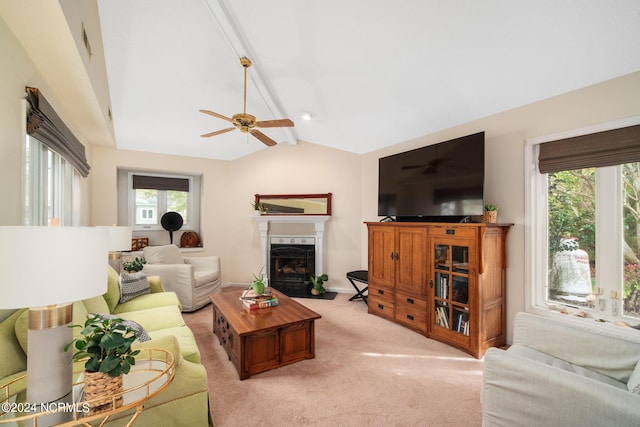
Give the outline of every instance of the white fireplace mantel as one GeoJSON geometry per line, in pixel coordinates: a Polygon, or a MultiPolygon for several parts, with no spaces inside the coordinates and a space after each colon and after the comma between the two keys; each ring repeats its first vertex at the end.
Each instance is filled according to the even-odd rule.
{"type": "Polygon", "coordinates": [[[262,264],[267,272],[267,279],[269,276],[269,227],[270,223],[310,224],[314,224],[315,230],[315,257],[316,275],[320,275],[326,272],[325,267],[325,247],[325,223],[329,220],[330,216],[324,215],[257,215],[253,217],[258,224],[260,235],[260,240],[262,259],[262,264]]]}

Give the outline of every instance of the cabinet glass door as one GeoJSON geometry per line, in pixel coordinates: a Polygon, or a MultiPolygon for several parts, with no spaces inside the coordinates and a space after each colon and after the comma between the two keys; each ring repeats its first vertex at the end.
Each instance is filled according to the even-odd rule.
{"type": "Polygon", "coordinates": [[[433,286],[434,294],[434,319],[433,324],[444,329],[467,336],[469,335],[469,246],[440,244],[434,244],[434,268],[435,272],[433,286]]]}

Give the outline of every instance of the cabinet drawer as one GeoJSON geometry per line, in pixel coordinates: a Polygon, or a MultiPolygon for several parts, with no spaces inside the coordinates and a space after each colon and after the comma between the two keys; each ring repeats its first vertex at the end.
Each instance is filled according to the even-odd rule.
{"type": "Polygon", "coordinates": [[[390,292],[385,292],[384,294],[370,293],[368,299],[368,313],[374,314],[391,319],[395,318],[394,317],[394,309],[393,298],[390,292]]]}
{"type": "Polygon", "coordinates": [[[420,299],[398,293],[396,294],[395,309],[395,320],[407,326],[424,334],[427,332],[427,304],[425,299],[420,299]]]}
{"type": "Polygon", "coordinates": [[[477,228],[460,227],[453,225],[451,226],[436,226],[430,227],[429,232],[429,236],[448,237],[458,237],[473,238],[477,236],[478,232],[477,228]]]}
{"type": "Polygon", "coordinates": [[[368,294],[370,296],[375,296],[379,298],[386,299],[393,301],[394,290],[387,287],[375,284],[369,283],[368,294]]]}

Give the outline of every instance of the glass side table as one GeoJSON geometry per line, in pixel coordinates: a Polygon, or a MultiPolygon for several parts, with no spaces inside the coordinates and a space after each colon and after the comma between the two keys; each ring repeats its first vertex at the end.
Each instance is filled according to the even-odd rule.
{"type": "MultiPolygon", "coordinates": [[[[74,373],[74,377],[79,374],[79,380],[73,384],[72,396],[69,402],[62,402],[48,405],[38,408],[25,402],[26,392],[26,375],[18,377],[0,389],[0,425],[16,425],[20,422],[28,426],[39,425],[73,426],[80,425],[88,425],[93,421],[98,421],[100,426],[117,414],[132,410],[127,426],[131,426],[143,411],[144,403],[167,388],[175,376],[175,361],[172,353],[165,350],[164,349],[142,349],[129,373],[123,377],[123,391],[109,396],[112,402],[99,413],[93,413],[90,409],[90,405],[93,401],[84,401],[82,374],[78,372],[74,373]],[[123,401],[120,406],[115,405],[118,400],[123,401]]],[[[103,400],[103,398],[93,400],[103,400]]]]}

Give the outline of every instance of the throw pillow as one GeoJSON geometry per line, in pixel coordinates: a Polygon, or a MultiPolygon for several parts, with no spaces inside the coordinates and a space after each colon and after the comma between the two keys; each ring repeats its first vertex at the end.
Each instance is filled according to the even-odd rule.
{"type": "MultiPolygon", "coordinates": [[[[124,320],[123,318],[122,324],[127,327],[135,331],[135,334],[139,342],[143,342],[151,340],[151,338],[143,327],[138,323],[132,320],[124,320]]],[[[118,316],[109,314],[101,313],[97,313],[93,314],[87,314],[88,319],[96,315],[99,319],[104,320],[104,319],[111,320],[119,318],[118,316]]]]}
{"type": "Polygon", "coordinates": [[[150,292],[150,286],[147,277],[143,272],[131,273],[122,272],[120,280],[120,303],[124,303],[139,296],[151,293],[150,292]]]}
{"type": "Polygon", "coordinates": [[[143,252],[145,260],[148,264],[184,264],[184,259],[177,246],[173,244],[168,245],[158,246],[148,246],[143,248],[143,252]]]}
{"type": "Polygon", "coordinates": [[[636,365],[634,370],[631,375],[627,384],[628,390],[633,393],[636,394],[640,395],[640,363],[639,361],[636,365]]]}

